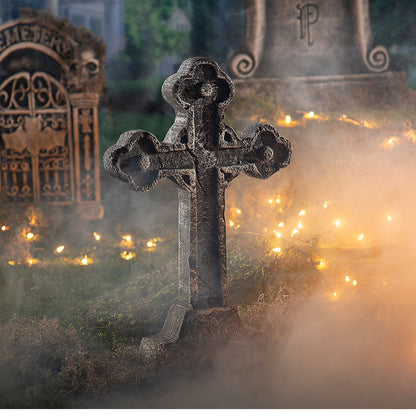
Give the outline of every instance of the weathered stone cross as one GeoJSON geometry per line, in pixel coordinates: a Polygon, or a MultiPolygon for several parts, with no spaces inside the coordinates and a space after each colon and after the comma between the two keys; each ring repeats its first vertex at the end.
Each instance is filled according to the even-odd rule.
{"type": "Polygon", "coordinates": [[[224,110],[234,96],[234,86],[231,80],[214,61],[203,58],[192,58],[183,62],[178,71],[166,79],[162,87],[162,93],[166,101],[174,107],[176,115],[174,123],[161,144],[151,133],[141,130],[129,131],[121,135],[117,143],[109,148],[104,155],[104,166],[108,172],[126,182],[136,191],[147,191],[153,188],[161,177],[168,177],[178,186],[179,212],[179,299],[170,309],[161,332],[153,337],[143,338],[141,346],[142,351],[149,352],[164,344],[177,342],[186,312],[192,310],[197,311],[228,306],[226,267],[226,226],[224,214],[225,200],[225,190],[228,184],[242,171],[253,177],[265,179],[291,162],[291,144],[280,136],[270,124],[253,124],[244,129],[240,138],[224,121],[224,110]]]}

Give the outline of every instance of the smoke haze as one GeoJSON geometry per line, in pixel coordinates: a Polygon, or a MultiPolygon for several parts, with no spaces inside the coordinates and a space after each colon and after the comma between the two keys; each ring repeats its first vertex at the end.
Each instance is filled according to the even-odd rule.
{"type": "Polygon", "coordinates": [[[284,219],[287,245],[292,226],[298,223],[300,210],[305,209],[300,237],[307,239],[317,235],[321,246],[320,254],[327,264],[322,271],[322,283],[308,296],[294,294],[289,300],[279,297],[262,310],[261,335],[254,333],[239,343],[219,347],[209,353],[209,365],[201,364],[192,370],[185,368],[168,374],[156,383],[137,394],[112,394],[93,406],[112,407],[221,408],[411,408],[416,406],[414,391],[416,384],[416,310],[414,303],[416,292],[416,260],[414,256],[416,221],[413,214],[416,203],[416,193],[412,189],[415,178],[416,146],[402,138],[394,147],[385,149],[382,145],[387,136],[382,129],[365,129],[342,122],[330,123],[310,121],[305,128],[283,129],[282,134],[291,140],[294,150],[293,162],[288,168],[263,182],[240,176],[227,192],[227,219],[232,218],[232,211],[237,205],[242,211],[241,232],[229,230],[242,246],[246,243],[246,232],[263,230],[268,227],[269,232],[284,219]],[[281,195],[283,212],[275,204],[271,209],[267,199],[281,195]],[[336,227],[333,221],[341,218],[342,227],[336,227]],[[251,213],[253,197],[257,216],[251,213]],[[364,233],[362,241],[356,237],[364,233]],[[328,207],[321,206],[327,200],[328,207]]]}

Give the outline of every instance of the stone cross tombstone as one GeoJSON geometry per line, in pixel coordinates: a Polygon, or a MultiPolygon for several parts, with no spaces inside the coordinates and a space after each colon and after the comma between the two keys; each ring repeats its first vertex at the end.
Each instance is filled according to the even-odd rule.
{"type": "Polygon", "coordinates": [[[178,71],[166,79],[162,87],[163,98],[174,108],[176,115],[174,123],[161,143],[151,133],[141,130],[129,131],[121,135],[117,143],[109,148],[104,155],[104,167],[111,174],[128,183],[136,191],[147,191],[153,188],[163,176],[173,181],[178,188],[179,210],[179,299],[170,309],[161,332],[153,337],[143,338],[141,346],[142,352],[152,352],[165,344],[177,342],[186,312],[201,313],[208,310],[227,310],[228,304],[226,266],[226,226],[224,214],[225,202],[225,191],[228,185],[241,171],[253,177],[265,179],[290,163],[292,146],[269,124],[253,124],[244,129],[240,138],[224,121],[224,111],[234,96],[234,86],[229,77],[221,70],[216,62],[203,58],[192,58],[183,62],[178,71]]]}
{"type": "Polygon", "coordinates": [[[384,46],[374,45],[370,23],[369,0],[243,0],[246,18],[246,29],[242,49],[231,57],[229,64],[232,75],[237,78],[266,78],[338,75],[385,72],[389,66],[389,53],[384,46]]]}
{"type": "Polygon", "coordinates": [[[0,26],[0,195],[3,203],[24,203],[42,205],[73,206],[82,218],[100,218],[103,214],[103,208],[100,201],[98,113],[99,97],[104,85],[103,64],[105,48],[101,41],[84,28],[73,27],[69,22],[40,12],[26,11],[26,16],[0,26]]]}

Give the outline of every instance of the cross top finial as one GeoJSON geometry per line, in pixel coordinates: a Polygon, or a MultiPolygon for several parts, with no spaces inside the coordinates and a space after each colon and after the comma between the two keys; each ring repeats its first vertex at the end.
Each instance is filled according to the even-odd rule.
{"type": "Polygon", "coordinates": [[[220,110],[224,110],[234,97],[235,88],[230,78],[219,66],[215,61],[204,58],[190,58],[183,62],[177,72],[166,79],[162,87],[162,94],[166,101],[176,109],[181,108],[188,111],[193,105],[208,105],[212,104],[217,105],[220,110]]]}

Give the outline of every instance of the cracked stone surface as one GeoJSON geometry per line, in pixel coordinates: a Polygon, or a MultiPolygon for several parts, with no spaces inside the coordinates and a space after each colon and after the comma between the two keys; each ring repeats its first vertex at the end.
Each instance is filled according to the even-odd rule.
{"type": "Polygon", "coordinates": [[[234,86],[231,80],[214,61],[204,58],[190,58],[182,63],[178,71],[166,79],[162,87],[163,98],[174,107],[176,118],[162,143],[151,133],[141,130],[134,130],[123,133],[115,145],[111,146],[104,155],[104,167],[112,175],[126,182],[136,191],[147,191],[155,187],[160,178],[167,177],[178,187],[179,213],[178,219],[179,237],[179,300],[171,307],[161,332],[155,336],[144,338],[141,345],[142,351],[153,351],[163,345],[177,341],[186,313],[228,306],[226,266],[226,227],[224,214],[225,202],[225,191],[229,183],[242,171],[255,178],[266,179],[291,162],[291,144],[280,136],[273,126],[266,124],[252,124],[245,128],[239,137],[224,121],[224,111],[234,96],[234,86]]]}

